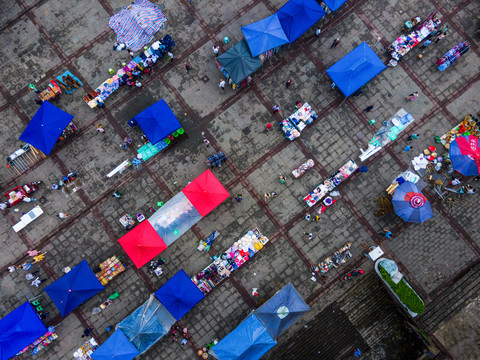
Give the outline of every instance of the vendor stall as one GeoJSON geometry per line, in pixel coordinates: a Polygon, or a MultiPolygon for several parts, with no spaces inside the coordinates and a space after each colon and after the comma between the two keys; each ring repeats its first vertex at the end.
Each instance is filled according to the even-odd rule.
{"type": "Polygon", "coordinates": [[[323,183],[318,186],[309,194],[302,199],[311,207],[318,203],[324,197],[337,186],[350,176],[354,172],[358,169],[358,165],[352,160],[350,160],[338,170],[331,175],[323,183]]]}
{"type": "Polygon", "coordinates": [[[333,268],[337,268],[341,265],[347,262],[352,256],[351,252],[349,251],[351,247],[351,243],[344,244],[344,246],[333,253],[318,264],[319,270],[320,268],[321,273],[326,273],[333,268]]]}
{"type": "Polygon", "coordinates": [[[158,59],[163,58],[165,54],[174,44],[173,39],[167,34],[163,39],[155,42],[146,50],[134,58],[127,64],[123,68],[118,70],[114,76],[106,80],[92,92],[83,97],[83,99],[91,109],[99,106],[103,106],[105,100],[121,86],[126,85],[128,80],[131,83],[133,78],[131,72],[136,69],[142,71],[146,68],[154,65],[158,59]]]}
{"type": "Polygon", "coordinates": [[[392,141],[397,139],[398,134],[405,130],[408,126],[412,124],[415,120],[410,113],[407,113],[402,107],[394,116],[387,121],[383,123],[383,126],[376,132],[374,136],[370,141],[367,150],[360,149],[362,153],[359,157],[362,162],[364,161],[380,150],[386,145],[392,141]]]}
{"type": "Polygon", "coordinates": [[[117,256],[113,256],[100,264],[99,267],[100,271],[96,272],[95,275],[102,285],[105,285],[118,275],[125,271],[125,267],[117,256]]]}
{"type": "Polygon", "coordinates": [[[390,54],[392,58],[389,65],[393,67],[396,66],[398,61],[404,56],[412,49],[421,42],[437,28],[442,20],[435,18],[436,10],[415,30],[410,33],[406,35],[402,35],[395,40],[389,47],[390,54]]]}
{"type": "Polygon", "coordinates": [[[441,71],[443,71],[459,58],[469,51],[470,46],[467,42],[463,41],[459,43],[453,48],[443,55],[440,59],[436,61],[436,64],[439,65],[438,68],[441,71]]]}
{"type": "Polygon", "coordinates": [[[38,94],[37,95],[38,98],[43,101],[51,100],[55,98],[62,93],[60,88],[56,81],[52,80],[51,79],[50,83],[47,88],[38,94]]]}
{"type": "Polygon", "coordinates": [[[92,354],[99,346],[96,341],[92,338],[89,340],[84,342],[83,345],[72,354],[74,359],[77,360],[92,360],[91,354],[92,356],[92,354]]]}
{"type": "Polygon", "coordinates": [[[298,178],[305,174],[308,170],[312,168],[315,164],[313,159],[309,159],[291,172],[295,178],[298,178]]]}
{"type": "Polygon", "coordinates": [[[130,214],[124,214],[119,220],[119,221],[125,229],[129,230],[132,229],[135,224],[135,222],[133,218],[130,214]]]}
{"type": "Polygon", "coordinates": [[[215,258],[213,262],[200,272],[191,278],[197,287],[205,294],[209,292],[218,285],[233,272],[241,266],[258,252],[270,240],[262,234],[261,234],[259,230],[256,228],[250,231],[235,243],[228,249],[215,258]]]}
{"type": "Polygon", "coordinates": [[[215,167],[220,167],[227,159],[225,155],[221,151],[209,157],[208,157],[206,161],[206,164],[212,169],[215,167]]]}
{"type": "Polygon", "coordinates": [[[311,124],[318,116],[308,103],[304,103],[291,115],[279,123],[283,131],[289,140],[293,140],[298,137],[299,137],[301,132],[305,129],[307,125],[311,124]]]}

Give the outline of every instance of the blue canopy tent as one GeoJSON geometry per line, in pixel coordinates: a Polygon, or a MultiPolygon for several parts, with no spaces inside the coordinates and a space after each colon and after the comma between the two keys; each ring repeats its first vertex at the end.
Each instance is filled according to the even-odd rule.
{"type": "Polygon", "coordinates": [[[291,283],[290,283],[285,286],[270,299],[256,310],[254,313],[272,337],[274,339],[275,339],[304,314],[310,310],[310,308],[298,293],[291,283]]]}
{"type": "Polygon", "coordinates": [[[277,11],[278,18],[285,33],[290,43],[292,43],[302,35],[326,14],[319,4],[314,0],[290,0],[277,11]]]}
{"type": "Polygon", "coordinates": [[[143,305],[136,309],[133,313],[123,320],[117,325],[117,329],[121,330],[128,339],[138,350],[141,354],[146,351],[166,334],[170,328],[176,321],[165,307],[151,294],[150,297],[143,305]]]}
{"type": "Polygon", "coordinates": [[[72,120],[74,116],[58,108],[47,101],[44,101],[41,106],[27,126],[19,139],[33,146],[47,155],[49,154],[65,128],[72,120]]]}
{"type": "Polygon", "coordinates": [[[366,42],[364,42],[357,47],[329,68],[326,72],[331,79],[342,92],[347,97],[353,94],[361,87],[385,69],[386,67],[372,49],[368,46],[366,42]]]}
{"type": "Polygon", "coordinates": [[[25,302],[25,303],[11,312],[0,320],[0,360],[6,360],[12,357],[42,336],[47,332],[47,329],[29,302],[25,302]]]}
{"type": "Polygon", "coordinates": [[[69,272],[53,283],[45,288],[45,291],[56,305],[63,318],[82,303],[104,289],[100,282],[90,268],[86,260],[83,260],[69,272]]]}
{"type": "Polygon", "coordinates": [[[169,135],[181,128],[181,125],[172,111],[165,101],[162,98],[161,100],[152,105],[134,117],[134,119],[140,126],[145,134],[152,144],[155,144],[162,140],[169,135]]]}
{"type": "Polygon", "coordinates": [[[344,4],[347,0],[323,0],[328,7],[329,8],[334,12],[344,4]]]}
{"type": "Polygon", "coordinates": [[[236,328],[226,336],[212,348],[215,356],[220,360],[258,360],[269,350],[276,345],[276,341],[272,338],[268,332],[263,326],[256,316],[253,314],[248,317],[236,328]]]}
{"type": "Polygon", "coordinates": [[[155,294],[155,295],[177,321],[181,318],[201,300],[204,298],[204,295],[192,281],[183,269],[179,271],[162,286],[155,294]]]}
{"type": "Polygon", "coordinates": [[[287,37],[283,30],[277,14],[275,14],[261,20],[241,28],[242,31],[250,49],[252,56],[255,57],[263,53],[276,47],[280,46],[289,42],[287,37]]]}
{"type": "Polygon", "coordinates": [[[137,349],[128,339],[121,330],[117,330],[95,351],[91,356],[93,360],[131,360],[136,357],[140,353],[137,349]]]}

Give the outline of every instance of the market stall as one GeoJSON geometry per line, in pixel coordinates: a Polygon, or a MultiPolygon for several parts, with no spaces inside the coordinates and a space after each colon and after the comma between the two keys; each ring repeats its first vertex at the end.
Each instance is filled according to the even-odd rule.
{"type": "Polygon", "coordinates": [[[38,98],[43,101],[51,100],[55,98],[62,93],[60,88],[56,81],[52,80],[50,80],[50,84],[48,84],[47,88],[39,93],[37,95],[38,98]]]}
{"type": "Polygon", "coordinates": [[[219,151],[221,152],[215,153],[215,154],[208,157],[206,161],[207,166],[208,166],[212,169],[215,167],[220,167],[225,161],[226,163],[227,158],[223,153],[223,152],[219,151]]]}
{"type": "Polygon", "coordinates": [[[260,250],[262,249],[269,239],[265,236],[256,228],[254,228],[236,242],[229,248],[216,257],[213,262],[200,272],[192,277],[191,279],[198,288],[205,294],[211,291],[213,288],[217,286],[233,272],[240,267],[260,250]]]}
{"type": "Polygon", "coordinates": [[[341,248],[334,252],[317,265],[321,273],[326,273],[333,268],[337,268],[341,265],[347,262],[352,256],[351,252],[349,251],[351,247],[351,243],[347,243],[341,248]]]}
{"type": "Polygon", "coordinates": [[[444,71],[447,68],[454,62],[462,56],[469,51],[470,46],[467,42],[463,41],[459,43],[453,48],[443,55],[440,59],[436,61],[436,64],[439,65],[438,68],[440,71],[444,71]]]}
{"type": "Polygon", "coordinates": [[[324,197],[337,186],[350,176],[354,172],[358,169],[358,165],[351,159],[338,170],[331,175],[321,184],[315,188],[312,192],[303,198],[309,207],[311,207],[318,203],[324,197]]]}
{"type": "Polygon", "coordinates": [[[136,357],[140,353],[137,349],[128,339],[121,330],[117,330],[99,347],[97,348],[91,356],[93,360],[130,360],[136,357]]]}
{"type": "Polygon", "coordinates": [[[279,123],[282,130],[290,141],[300,136],[300,134],[306,127],[308,125],[318,118],[318,116],[316,113],[308,103],[304,103],[291,115],[279,123]]]}
{"type": "Polygon", "coordinates": [[[51,284],[44,288],[44,290],[55,304],[59,311],[63,318],[85,301],[86,301],[105,288],[96,277],[85,259],[67,273],[51,284]]]}
{"type": "Polygon", "coordinates": [[[55,81],[68,95],[83,86],[83,83],[75,76],[69,71],[67,70],[61,75],[57,76],[56,80],[55,81]]]}
{"type": "Polygon", "coordinates": [[[241,27],[242,32],[249,47],[251,53],[253,57],[257,56],[279,46],[288,43],[289,41],[282,27],[277,13],[274,14],[263,19],[245,26],[241,27]]]}
{"type": "Polygon", "coordinates": [[[83,97],[83,99],[90,108],[95,108],[98,106],[103,106],[105,100],[121,86],[126,85],[129,80],[133,79],[131,73],[135,69],[142,71],[146,68],[153,65],[160,59],[164,57],[165,53],[169,51],[172,46],[174,46],[174,40],[167,34],[163,39],[155,42],[146,50],[135,57],[127,64],[120,69],[111,77],[107,79],[99,86],[95,90],[83,97]]]}
{"type": "Polygon", "coordinates": [[[90,339],[84,342],[80,348],[75,351],[72,355],[75,360],[93,360],[92,355],[94,352],[99,346],[97,342],[92,338],[90,338],[90,339]]]}
{"type": "Polygon", "coordinates": [[[8,314],[0,320],[0,348],[1,360],[8,359],[25,350],[31,344],[47,333],[47,329],[35,311],[31,304],[28,301],[23,304],[8,314]]]}
{"type": "Polygon", "coordinates": [[[74,116],[69,114],[53,105],[47,101],[44,101],[21,135],[19,139],[31,145],[45,154],[49,155],[58,140],[62,140],[69,137],[78,130],[72,121],[74,116]]]}
{"type": "Polygon", "coordinates": [[[402,182],[396,189],[392,199],[392,203],[396,214],[406,222],[421,223],[433,217],[433,214],[430,202],[425,197],[414,183],[408,182],[402,182]]]}
{"type": "Polygon", "coordinates": [[[421,42],[440,25],[441,21],[440,19],[435,18],[436,10],[418,27],[415,30],[408,34],[399,36],[389,47],[390,54],[392,58],[388,64],[393,67],[397,65],[397,62],[411,50],[421,42]]]}
{"type": "Polygon", "coordinates": [[[298,178],[305,174],[309,169],[313,168],[313,167],[315,164],[313,159],[309,159],[291,172],[295,178],[298,178]]]}
{"type": "Polygon", "coordinates": [[[102,285],[105,285],[118,275],[126,270],[118,256],[112,256],[100,264],[98,268],[101,271],[96,272],[95,275],[102,285]]]}
{"type": "Polygon", "coordinates": [[[124,229],[128,230],[132,229],[135,224],[135,222],[133,218],[130,214],[124,214],[123,216],[119,218],[119,221],[124,228],[124,229]]]}
{"type": "Polygon", "coordinates": [[[161,7],[146,0],[135,0],[130,4],[122,8],[114,15],[109,19],[109,27],[113,29],[117,36],[117,41],[126,45],[127,48],[135,52],[141,50],[146,44],[152,40],[154,36],[164,25],[167,19],[161,10],[161,7]]]}
{"type": "Polygon", "coordinates": [[[138,154],[141,154],[142,161],[145,161],[159,152],[170,144],[172,140],[180,135],[184,134],[184,131],[179,121],[166,102],[162,99],[148,107],[133,118],[133,122],[139,125],[143,131],[149,142],[137,150],[138,154]]]}
{"type": "Polygon", "coordinates": [[[346,98],[353,94],[364,85],[384,70],[386,67],[374,51],[370,48],[366,42],[363,42],[349,53],[325,71],[333,82],[332,88],[334,86],[339,88],[346,98]]]}
{"type": "Polygon", "coordinates": [[[373,138],[369,141],[368,147],[365,151],[361,149],[361,154],[359,157],[362,162],[364,161],[380,150],[389,143],[397,139],[398,135],[414,122],[414,119],[411,114],[406,112],[402,107],[392,118],[383,123],[382,127],[376,132],[373,138]]]}

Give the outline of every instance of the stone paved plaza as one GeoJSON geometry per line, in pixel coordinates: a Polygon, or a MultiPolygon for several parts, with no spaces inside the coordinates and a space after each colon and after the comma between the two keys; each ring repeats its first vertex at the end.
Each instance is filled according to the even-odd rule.
{"type": "MultiPolygon", "coordinates": [[[[395,260],[411,285],[424,300],[428,312],[408,324],[424,331],[429,340],[428,348],[440,359],[480,359],[478,322],[465,329],[476,334],[458,341],[450,340],[441,321],[432,327],[429,316],[462,278],[480,263],[480,242],[478,194],[466,195],[452,207],[445,204],[429,184],[423,192],[432,204],[435,217],[422,224],[405,223],[393,213],[376,218],[377,200],[396,176],[411,166],[410,160],[471,113],[480,112],[480,36],[477,31],[480,2],[473,0],[349,0],[338,11],[318,21],[322,36],[316,38],[313,27],[291,45],[285,47],[254,74],[252,84],[236,91],[228,87],[223,91],[217,86],[222,77],[216,66],[212,46],[218,43],[222,53],[243,38],[240,27],[272,15],[286,0],[163,0],[167,21],[155,38],[170,34],[175,41],[175,61],[160,60],[149,77],[144,76],[142,90],[121,88],[107,99],[104,108],[90,109],[82,98],[109,77],[108,68],[118,69],[130,57],[126,51],[112,51],[116,36],[107,23],[117,9],[130,3],[126,0],[2,0],[0,6],[0,149],[5,158],[25,143],[17,139],[38,109],[30,83],[43,90],[51,79],[69,70],[84,83],[82,88],[53,100],[54,105],[73,115],[79,134],[57,144],[48,158],[39,160],[20,176],[4,166],[0,167],[0,187],[3,195],[17,185],[38,180],[45,182],[35,195],[45,213],[17,234],[12,227],[33,205],[23,202],[2,212],[0,224],[0,318],[28,300],[38,297],[49,315],[44,323],[55,326],[60,339],[34,357],[44,359],[73,359],[72,353],[82,344],[82,331],[92,325],[94,339],[102,344],[111,334],[106,327],[117,324],[145,301],[176,272],[182,268],[192,276],[209,264],[215,252],[224,250],[255,226],[270,239],[268,245],[184,316],[179,324],[188,328],[192,340],[184,348],[164,337],[139,359],[195,359],[198,349],[230,332],[250,313],[290,281],[312,310],[278,339],[278,343],[263,359],[352,359],[354,347],[361,347],[366,359],[418,359],[401,354],[401,342],[390,340],[403,330],[404,314],[380,284],[371,261],[362,256],[365,246],[380,245],[388,257],[395,260]],[[149,213],[150,207],[167,201],[207,168],[205,158],[221,150],[227,155],[228,162],[212,171],[232,195],[160,255],[166,262],[163,276],[151,275],[145,266],[137,270],[117,240],[127,232],[117,220],[124,214],[149,213]],[[368,83],[362,96],[347,99],[321,74],[364,40],[386,64],[385,47],[398,36],[405,21],[417,15],[426,18],[433,10],[449,29],[446,38],[427,48],[421,60],[416,47],[394,68],[388,68],[368,83]],[[356,160],[382,123],[402,108],[413,115],[415,122],[393,142],[362,164],[368,166],[368,173],[356,173],[339,186],[338,202],[321,215],[321,222],[306,222],[303,218],[310,211],[302,198],[351,158],[356,160]],[[113,254],[121,257],[128,269],[64,319],[43,289],[64,274],[61,269],[86,259],[92,270],[113,254]],[[142,132],[127,125],[128,120],[160,99],[166,100],[187,133],[180,140],[144,163],[140,172],[133,167],[108,179],[106,175],[120,163],[135,156],[142,132]],[[275,124],[292,113],[297,99],[310,103],[320,117],[291,143],[275,124]],[[310,267],[350,241],[353,258],[346,264],[312,281],[310,267]],[[33,267],[43,281],[38,288],[31,286],[23,271],[8,273],[8,266],[25,262],[31,249],[47,251],[46,259],[33,267]],[[444,72],[438,71],[434,62],[460,41],[468,41],[471,50],[444,72]],[[78,171],[84,187],[67,197],[49,186],[71,171],[78,171]],[[368,274],[363,281],[344,283],[340,279],[348,270],[361,267],[368,274]],[[197,251],[197,245],[216,229],[220,234],[209,253],[197,251]],[[290,172],[307,159],[315,159],[316,166],[297,180],[290,172]],[[121,296],[98,315],[91,311],[116,290],[121,296]],[[313,346],[317,355],[299,356],[301,338],[316,337],[307,347],[313,346]],[[402,152],[409,133],[421,134],[410,152],[402,152]],[[323,316],[328,326],[345,322],[345,334],[321,327],[323,316]],[[376,234],[386,227],[394,232],[391,240],[376,234]],[[415,102],[405,102],[405,96],[417,90],[420,95],[415,102]],[[274,191],[279,195],[264,205],[263,194],[274,191]],[[120,147],[126,135],[134,141],[126,151],[120,147]],[[60,211],[71,215],[66,221],[55,217],[60,211]],[[116,189],[125,194],[120,200],[111,196],[116,189]],[[238,206],[233,195],[243,193],[243,201],[238,206]],[[371,113],[361,112],[368,104],[376,105],[371,113]],[[272,115],[272,105],[279,104],[280,114],[272,115]],[[208,150],[202,140],[202,132],[212,145],[208,150]],[[105,127],[106,134],[96,132],[99,122],[105,127]],[[337,48],[329,48],[335,38],[341,38],[337,48]],[[279,173],[288,177],[284,185],[278,181],[279,173]],[[190,63],[194,70],[186,72],[183,62],[190,63]],[[315,234],[313,240],[307,240],[303,232],[315,234]],[[274,126],[270,132],[263,131],[270,121],[274,126]],[[294,82],[287,90],[284,84],[288,78],[294,82]],[[258,288],[258,297],[251,296],[252,288],[258,288]]],[[[466,305],[479,299],[480,289],[455,293],[466,305]]],[[[448,316],[462,324],[460,309],[448,316]]],[[[460,178],[480,190],[473,178],[460,178]]]]}

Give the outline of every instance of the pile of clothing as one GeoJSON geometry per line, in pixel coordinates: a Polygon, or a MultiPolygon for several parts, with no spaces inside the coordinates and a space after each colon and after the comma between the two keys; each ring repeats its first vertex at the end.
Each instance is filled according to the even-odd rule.
{"type": "Polygon", "coordinates": [[[463,41],[458,44],[452,49],[450,50],[445,54],[440,59],[436,61],[436,64],[440,66],[437,68],[441,71],[445,70],[447,68],[455,61],[459,58],[469,50],[470,46],[467,42],[463,41]]]}

